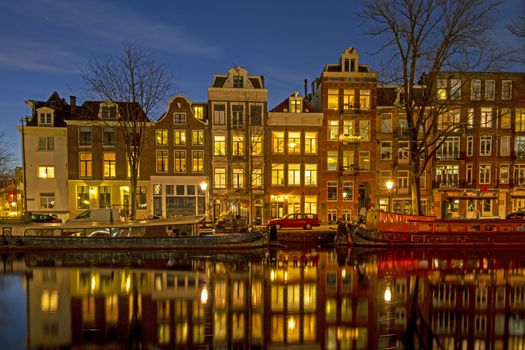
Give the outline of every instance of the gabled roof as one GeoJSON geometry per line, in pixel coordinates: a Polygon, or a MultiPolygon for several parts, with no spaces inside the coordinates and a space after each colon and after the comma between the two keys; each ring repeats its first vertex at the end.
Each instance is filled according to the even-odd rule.
{"type": "MultiPolygon", "coordinates": [[[[315,113],[319,112],[316,108],[312,106],[310,102],[303,97],[299,95],[302,99],[303,109],[302,113],[315,113]]],[[[285,108],[287,111],[289,108],[289,103],[290,97],[288,97],[272,109],[270,112],[285,112],[285,108]]]]}

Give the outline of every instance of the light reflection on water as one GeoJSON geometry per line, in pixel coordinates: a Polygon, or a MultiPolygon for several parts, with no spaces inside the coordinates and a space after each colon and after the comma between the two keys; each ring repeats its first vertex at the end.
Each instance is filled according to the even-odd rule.
{"type": "Polygon", "coordinates": [[[239,253],[147,252],[59,252],[17,255],[1,255],[3,272],[0,276],[0,300],[10,306],[0,311],[0,339],[25,347],[81,347],[100,348],[263,349],[297,345],[323,349],[358,349],[424,347],[443,348],[514,348],[525,342],[525,250],[418,250],[316,249],[294,250],[257,250],[239,253]],[[18,338],[9,334],[16,329],[18,338]]]}

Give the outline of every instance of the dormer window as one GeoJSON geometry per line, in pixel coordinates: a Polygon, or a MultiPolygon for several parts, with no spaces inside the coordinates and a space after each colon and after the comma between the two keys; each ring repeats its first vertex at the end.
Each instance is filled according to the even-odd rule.
{"type": "Polygon", "coordinates": [[[101,106],[100,109],[100,118],[103,119],[116,119],[117,117],[116,107],[114,106],[101,106]]]}
{"type": "Polygon", "coordinates": [[[290,98],[290,112],[293,113],[301,113],[302,111],[302,100],[299,98],[290,98]]]}
{"type": "Polygon", "coordinates": [[[39,126],[52,126],[53,124],[52,112],[40,112],[39,115],[39,126]]]}
{"type": "Polygon", "coordinates": [[[243,76],[239,75],[235,75],[234,77],[233,75],[233,87],[236,88],[243,88],[244,86],[244,81],[243,76]]]}

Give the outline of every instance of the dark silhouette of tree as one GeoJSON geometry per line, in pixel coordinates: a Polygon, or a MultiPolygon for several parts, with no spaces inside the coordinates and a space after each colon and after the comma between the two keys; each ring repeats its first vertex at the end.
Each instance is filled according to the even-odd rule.
{"type": "Polygon", "coordinates": [[[127,158],[130,168],[130,200],[131,206],[130,219],[136,219],[137,201],[136,195],[138,178],[139,161],[144,148],[146,135],[150,121],[148,118],[159,103],[170,96],[172,80],[167,74],[163,66],[155,61],[147,54],[132,44],[128,44],[124,48],[121,57],[100,60],[94,59],[82,74],[83,79],[90,89],[101,101],[113,103],[118,109],[117,124],[117,132],[120,132],[124,140],[127,153],[127,158]]]}
{"type": "Polygon", "coordinates": [[[444,128],[439,126],[438,118],[452,108],[458,108],[457,103],[445,103],[436,99],[437,81],[443,71],[458,72],[487,71],[493,69],[499,58],[503,55],[490,40],[489,31],[492,22],[491,18],[500,2],[488,0],[366,0],[364,11],[360,15],[367,25],[366,34],[383,41],[380,51],[391,54],[389,68],[391,72],[400,72],[391,80],[401,85],[403,96],[401,107],[406,115],[408,129],[411,178],[412,211],[419,215],[422,211],[421,202],[420,179],[433,156],[450,133],[458,130],[462,125],[458,123],[451,123],[444,128]]]}

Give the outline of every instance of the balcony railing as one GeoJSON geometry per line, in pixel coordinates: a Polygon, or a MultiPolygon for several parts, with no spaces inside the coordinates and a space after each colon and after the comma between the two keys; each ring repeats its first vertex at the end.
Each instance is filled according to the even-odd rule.
{"type": "Polygon", "coordinates": [[[354,176],[359,175],[359,166],[357,165],[351,165],[349,166],[342,166],[340,167],[341,175],[348,176],[354,176]]]}
{"type": "Polygon", "coordinates": [[[348,144],[358,144],[361,142],[362,138],[360,135],[355,135],[343,134],[339,136],[339,141],[348,144]]]}

